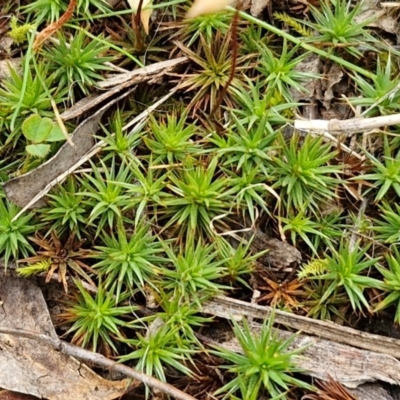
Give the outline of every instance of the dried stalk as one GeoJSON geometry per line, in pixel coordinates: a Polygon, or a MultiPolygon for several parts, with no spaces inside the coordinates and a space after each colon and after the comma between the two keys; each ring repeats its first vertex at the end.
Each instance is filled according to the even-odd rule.
{"type": "Polygon", "coordinates": [[[352,134],[366,131],[393,125],[400,124],[400,114],[394,114],[392,115],[375,117],[373,118],[355,118],[344,120],[333,119],[331,120],[295,120],[294,125],[295,129],[311,132],[319,131],[328,132],[333,135],[352,134]]]}

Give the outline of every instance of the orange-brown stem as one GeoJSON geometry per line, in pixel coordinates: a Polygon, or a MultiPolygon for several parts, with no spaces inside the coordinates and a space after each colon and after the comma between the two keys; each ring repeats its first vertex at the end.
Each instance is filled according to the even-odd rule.
{"type": "Polygon", "coordinates": [[[35,51],[39,50],[43,43],[65,24],[71,18],[75,8],[77,0],[71,0],[65,13],[56,21],[48,26],[38,34],[33,45],[34,52],[35,51]]]}

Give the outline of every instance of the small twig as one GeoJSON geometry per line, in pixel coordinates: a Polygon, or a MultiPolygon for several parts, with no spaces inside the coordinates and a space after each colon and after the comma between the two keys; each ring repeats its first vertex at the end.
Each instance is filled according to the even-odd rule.
{"type": "Polygon", "coordinates": [[[381,8],[382,7],[391,8],[397,8],[399,7],[400,9],[400,2],[384,2],[380,3],[381,8]]]}
{"type": "Polygon", "coordinates": [[[167,383],[162,382],[155,378],[122,364],[119,364],[107,358],[102,355],[65,342],[47,335],[19,329],[8,328],[0,326],[0,333],[20,337],[27,338],[50,346],[55,350],[59,351],[67,356],[74,357],[82,361],[123,374],[129,377],[141,382],[146,385],[162,392],[179,400],[196,400],[195,398],[187,394],[167,383]]]}
{"type": "Polygon", "coordinates": [[[172,69],[176,67],[189,61],[187,57],[180,57],[178,58],[170,59],[166,61],[163,61],[148,65],[132,71],[126,72],[122,74],[114,75],[102,81],[98,82],[97,86],[102,89],[106,89],[120,85],[130,81],[134,82],[131,85],[145,82],[149,79],[157,79],[168,73],[172,69]]]}
{"type": "Polygon", "coordinates": [[[326,131],[333,135],[337,135],[344,134],[348,135],[354,133],[356,133],[379,128],[386,126],[396,125],[400,123],[400,114],[391,114],[393,115],[382,116],[371,118],[355,118],[344,120],[333,119],[329,120],[301,120],[299,119],[294,121],[294,125],[295,129],[307,131],[326,131]]]}

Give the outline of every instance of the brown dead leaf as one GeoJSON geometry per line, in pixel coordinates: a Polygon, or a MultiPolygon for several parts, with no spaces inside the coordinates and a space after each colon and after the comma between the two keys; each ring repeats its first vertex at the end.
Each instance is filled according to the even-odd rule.
{"type": "Polygon", "coordinates": [[[316,93],[319,88],[321,84],[319,77],[321,73],[322,67],[322,62],[319,56],[314,54],[310,54],[310,55],[306,57],[296,66],[294,70],[298,72],[309,74],[314,74],[316,77],[304,79],[302,83],[302,87],[304,88],[304,91],[299,91],[293,88],[290,90],[294,100],[296,102],[306,101],[309,102],[316,98],[316,93]]]}
{"type": "Polygon", "coordinates": [[[18,58],[14,58],[2,60],[0,60],[0,80],[6,79],[10,77],[12,72],[10,71],[15,70],[19,72],[22,70],[21,65],[21,59],[19,56],[18,58]]]}
{"type": "MultiPolygon", "coordinates": [[[[117,381],[108,381],[96,374],[85,365],[46,344],[40,344],[35,340],[7,334],[0,334],[0,387],[50,400],[63,400],[67,399],[82,400],[109,400],[120,397],[125,391],[128,386],[129,380],[117,381]]],[[[8,271],[7,275],[1,270],[0,275],[0,299],[2,303],[0,310],[0,326],[4,328],[21,329],[39,334],[44,334],[57,339],[42,293],[33,281],[18,277],[8,271]]]]}
{"type": "Polygon", "coordinates": [[[331,106],[331,102],[335,97],[334,90],[334,86],[339,83],[342,79],[344,75],[342,68],[334,62],[326,73],[322,82],[323,89],[324,91],[324,95],[323,104],[326,109],[329,110],[331,106]]]}
{"type": "Polygon", "coordinates": [[[250,11],[251,15],[256,16],[254,17],[259,17],[262,13],[268,6],[271,0],[252,0],[251,3],[251,7],[250,11]]]}
{"type": "Polygon", "coordinates": [[[250,240],[253,236],[251,248],[254,253],[266,250],[267,248],[268,252],[257,259],[257,263],[261,268],[268,269],[275,271],[284,271],[291,272],[301,262],[302,258],[300,251],[288,243],[269,236],[259,229],[255,229],[247,232],[243,232],[243,236],[246,240],[250,240]]]}
{"type": "Polygon", "coordinates": [[[358,400],[358,398],[354,396],[340,383],[336,381],[331,377],[329,376],[327,381],[316,381],[318,390],[316,394],[312,394],[308,395],[302,397],[302,400],[358,400]]]}

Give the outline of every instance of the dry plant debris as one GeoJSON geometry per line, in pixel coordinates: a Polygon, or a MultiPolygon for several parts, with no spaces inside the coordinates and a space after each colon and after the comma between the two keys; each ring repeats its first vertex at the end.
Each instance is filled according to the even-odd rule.
{"type": "Polygon", "coordinates": [[[22,268],[18,269],[20,273],[27,275],[28,269],[30,274],[34,274],[35,268],[40,272],[47,272],[46,279],[46,283],[48,283],[56,271],[58,273],[59,281],[63,284],[65,292],[68,294],[67,273],[73,272],[79,277],[85,279],[89,284],[96,285],[87,273],[96,273],[93,269],[82,261],[87,258],[93,258],[93,252],[87,249],[81,247],[85,240],[76,240],[74,232],[71,232],[65,243],[61,243],[54,230],[51,234],[51,240],[39,237],[29,238],[32,242],[39,246],[40,250],[38,251],[36,256],[34,256],[19,260],[22,264],[26,263],[30,264],[28,268],[22,268]]]}
{"type": "MultiPolygon", "coordinates": [[[[122,395],[130,384],[128,380],[112,382],[104,379],[96,374],[84,364],[79,363],[76,359],[69,357],[46,345],[40,345],[37,341],[12,335],[0,333],[0,345],[2,349],[0,357],[0,368],[2,372],[0,379],[0,386],[6,389],[33,395],[40,398],[57,399],[75,398],[80,399],[112,399],[122,395]]],[[[6,276],[2,271],[0,279],[0,296],[2,300],[1,315],[1,328],[23,329],[37,335],[44,334],[50,338],[58,338],[52,325],[45,301],[40,290],[33,282],[13,276],[6,276]]]]}

